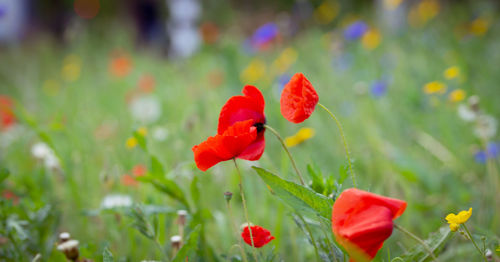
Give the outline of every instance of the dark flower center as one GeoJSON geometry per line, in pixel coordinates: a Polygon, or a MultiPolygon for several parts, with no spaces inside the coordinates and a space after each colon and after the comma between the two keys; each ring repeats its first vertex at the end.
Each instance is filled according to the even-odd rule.
{"type": "Polygon", "coordinates": [[[257,132],[259,133],[265,130],[265,126],[264,128],[265,123],[255,123],[253,126],[257,128],[257,132]]]}

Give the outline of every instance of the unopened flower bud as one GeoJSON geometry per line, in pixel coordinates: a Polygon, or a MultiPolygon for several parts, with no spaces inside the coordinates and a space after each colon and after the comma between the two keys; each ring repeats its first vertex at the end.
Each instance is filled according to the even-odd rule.
{"type": "Polygon", "coordinates": [[[229,204],[229,202],[232,198],[232,195],[234,195],[230,192],[228,191],[224,193],[224,197],[229,204]]]}
{"type": "Polygon", "coordinates": [[[79,256],[78,245],[79,244],[78,240],[68,240],[58,245],[57,248],[59,251],[63,252],[68,260],[75,261],[77,260],[79,256]]]}
{"type": "Polygon", "coordinates": [[[490,249],[486,249],[485,253],[485,257],[489,260],[487,261],[492,261],[493,257],[493,254],[491,250],[490,249]]]}
{"type": "Polygon", "coordinates": [[[59,237],[60,243],[63,243],[69,240],[70,240],[70,234],[67,232],[63,232],[59,234],[59,237]]]}
{"type": "Polygon", "coordinates": [[[478,96],[476,95],[472,95],[474,96],[470,96],[467,102],[468,102],[469,106],[473,111],[478,112],[479,110],[479,104],[480,100],[478,96]]]}
{"type": "Polygon", "coordinates": [[[182,240],[181,236],[177,235],[175,235],[171,237],[171,244],[173,249],[176,250],[180,249],[182,240]]]}
{"type": "Polygon", "coordinates": [[[187,211],[185,210],[178,210],[177,214],[178,216],[178,223],[180,226],[184,226],[186,223],[187,211]]]}

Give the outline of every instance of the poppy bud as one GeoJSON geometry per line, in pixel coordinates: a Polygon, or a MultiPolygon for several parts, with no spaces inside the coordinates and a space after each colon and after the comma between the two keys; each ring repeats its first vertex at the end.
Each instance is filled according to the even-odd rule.
{"type": "Polygon", "coordinates": [[[182,242],[182,237],[178,235],[175,235],[171,237],[171,244],[172,248],[176,251],[180,249],[182,242]]]}
{"type": "Polygon", "coordinates": [[[229,203],[232,198],[232,195],[234,195],[230,192],[228,191],[224,193],[224,196],[225,200],[229,203]]]}
{"type": "Polygon", "coordinates": [[[67,232],[63,232],[59,234],[59,237],[60,243],[63,243],[69,240],[70,240],[70,234],[67,232]]]}
{"type": "Polygon", "coordinates": [[[180,210],[177,212],[178,218],[178,223],[180,226],[184,226],[186,223],[187,211],[185,210],[180,210]]]}
{"type": "Polygon", "coordinates": [[[77,261],[78,257],[79,257],[78,244],[79,244],[78,240],[68,240],[62,243],[57,246],[57,249],[65,254],[66,258],[71,261],[77,261]]]}

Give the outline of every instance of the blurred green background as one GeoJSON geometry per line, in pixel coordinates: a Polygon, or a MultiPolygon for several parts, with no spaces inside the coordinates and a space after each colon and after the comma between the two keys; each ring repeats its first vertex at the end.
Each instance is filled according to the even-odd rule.
{"type": "MultiPolygon", "coordinates": [[[[231,206],[237,226],[245,222],[233,162],[223,162],[204,173],[195,168],[191,148],[216,132],[219,110],[228,98],[239,94],[246,83],[257,86],[265,96],[267,123],[286,137],[292,136],[302,127],[314,128],[315,136],[292,148],[291,152],[304,174],[309,164],[338,183],[347,161],[337,128],[325,112],[319,109],[304,123],[294,126],[280,115],[279,96],[284,84],[295,72],[303,72],[316,88],[321,102],[334,111],[342,123],[350,148],[359,188],[408,201],[408,209],[396,222],[423,238],[447,224],[444,218],[448,213],[474,208],[469,225],[476,237],[485,236],[485,246],[494,253],[500,242],[499,140],[496,130],[500,111],[498,62],[500,58],[499,4],[495,1],[386,0],[382,1],[275,1],[163,1],[15,1],[1,0],[0,5],[0,144],[1,192],[0,261],[29,261],[41,253],[41,261],[65,261],[64,255],[56,249],[59,233],[67,232],[80,241],[80,256],[100,261],[107,246],[117,261],[165,260],[173,256],[169,238],[179,233],[177,210],[188,210],[187,233],[201,222],[203,230],[196,259],[203,261],[225,260],[227,256],[238,255],[236,234],[231,228],[223,193],[230,190],[234,194],[231,206]],[[166,178],[180,186],[182,197],[173,197],[172,192],[139,177],[154,171],[162,165],[166,178]],[[141,222],[154,233],[151,241],[140,229],[141,222]],[[148,150],[140,149],[143,137],[148,150]],[[160,164],[150,162],[154,155],[160,164]]],[[[292,211],[272,194],[250,166],[259,166],[280,174],[284,178],[296,181],[289,160],[272,134],[266,132],[266,152],[258,162],[239,161],[243,173],[251,221],[270,230],[276,239],[259,251],[263,254],[276,253],[275,260],[292,261],[316,261],[313,247],[293,220],[292,211]]],[[[440,259],[444,261],[479,261],[479,255],[463,236],[457,234],[446,245],[440,259]]],[[[414,246],[416,242],[395,231],[377,256],[376,261],[390,261],[414,246]]],[[[319,192],[334,197],[352,184],[347,179],[328,192],[319,192]]],[[[313,217],[307,218],[316,236],[322,236],[324,230],[313,217]]]]}

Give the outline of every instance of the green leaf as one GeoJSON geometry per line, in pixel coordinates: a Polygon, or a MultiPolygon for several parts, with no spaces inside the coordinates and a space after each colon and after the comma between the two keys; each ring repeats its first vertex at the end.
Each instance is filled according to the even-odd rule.
{"type": "Polygon", "coordinates": [[[307,166],[307,170],[310,177],[312,181],[311,188],[318,193],[323,194],[325,190],[324,179],[323,181],[323,176],[320,170],[313,167],[312,165],[308,164],[307,166]]]}
{"type": "Polygon", "coordinates": [[[152,155],[150,156],[151,164],[151,174],[155,177],[162,177],[166,174],[165,173],[163,166],[159,160],[158,159],[158,158],[152,155]]]}
{"type": "Polygon", "coordinates": [[[348,167],[346,166],[341,166],[339,169],[339,178],[338,182],[339,184],[343,184],[343,183],[348,176],[349,176],[348,167]]]}
{"type": "MultiPolygon", "coordinates": [[[[431,234],[428,239],[424,240],[425,244],[426,243],[436,256],[440,253],[444,246],[447,241],[450,240],[453,235],[448,226],[443,226],[437,231],[431,234]]],[[[419,261],[417,262],[431,261],[432,259],[430,255],[423,246],[418,244],[400,257],[405,261],[419,261]]]]}
{"type": "Polygon", "coordinates": [[[156,189],[162,192],[179,201],[183,204],[189,209],[189,205],[186,198],[184,193],[180,187],[172,180],[165,178],[158,178],[151,175],[148,175],[144,176],[136,177],[136,180],[153,185],[156,189]]]}
{"type": "Polygon", "coordinates": [[[133,136],[135,137],[137,141],[139,146],[146,152],[148,152],[147,147],[147,142],[145,137],[136,130],[136,131],[133,132],[133,136]]]}
{"type": "Polygon", "coordinates": [[[103,262],[114,262],[114,259],[112,254],[108,248],[106,247],[105,247],[102,256],[103,254],[103,262]]]}
{"type": "Polygon", "coordinates": [[[331,216],[333,203],[333,200],[323,195],[316,193],[311,189],[283,179],[261,168],[253,166],[252,169],[256,170],[261,179],[268,185],[274,194],[275,194],[287,204],[293,208],[298,210],[311,211],[318,214],[325,219],[331,220],[331,216]]]}
{"type": "Polygon", "coordinates": [[[179,262],[190,261],[193,259],[186,259],[197,247],[199,237],[201,229],[201,225],[197,225],[191,232],[187,238],[187,239],[185,243],[180,249],[176,255],[173,259],[172,262],[179,262]]]}
{"type": "Polygon", "coordinates": [[[10,171],[6,168],[2,168],[4,167],[0,168],[0,183],[1,183],[10,175],[10,171]]]}

